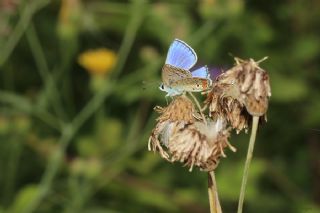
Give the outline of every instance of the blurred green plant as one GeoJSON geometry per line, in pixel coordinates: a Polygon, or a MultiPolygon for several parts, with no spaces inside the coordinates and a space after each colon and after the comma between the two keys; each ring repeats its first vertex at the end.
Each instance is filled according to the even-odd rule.
{"type": "MultiPolygon", "coordinates": [[[[146,152],[147,142],[155,117],[152,113],[152,108],[156,103],[166,104],[164,94],[157,90],[160,72],[169,43],[176,37],[186,40],[197,50],[199,62],[224,69],[230,67],[233,59],[227,55],[231,53],[242,58],[261,58],[267,54],[270,58],[263,66],[270,74],[273,94],[268,115],[268,122],[258,134],[255,157],[250,174],[245,212],[288,212],[319,212],[320,196],[319,173],[320,127],[319,62],[320,40],[318,27],[320,18],[319,3],[315,1],[258,2],[238,0],[216,1],[212,0],[154,1],[135,0],[131,1],[91,1],[69,0],[56,1],[38,0],[5,0],[0,3],[0,136],[1,140],[0,147],[0,212],[207,212],[206,176],[195,171],[190,173],[177,165],[169,166],[161,161],[158,156],[146,152]],[[118,61],[105,78],[96,78],[78,65],[77,59],[85,50],[105,48],[115,53],[118,61]],[[142,81],[147,81],[145,90],[142,81]]],[[[223,160],[216,172],[221,202],[225,212],[235,212],[237,203],[242,166],[247,146],[247,136],[241,136],[233,143],[239,151],[223,160]]]]}

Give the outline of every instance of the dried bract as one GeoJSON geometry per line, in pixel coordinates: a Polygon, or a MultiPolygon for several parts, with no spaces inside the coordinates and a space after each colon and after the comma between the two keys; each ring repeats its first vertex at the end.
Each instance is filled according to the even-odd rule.
{"type": "Polygon", "coordinates": [[[169,136],[172,134],[173,130],[183,128],[187,125],[191,124],[195,122],[195,116],[194,118],[195,112],[194,106],[191,100],[190,100],[185,96],[179,96],[173,100],[168,106],[164,108],[160,107],[156,107],[154,110],[161,114],[159,118],[157,118],[157,122],[156,126],[153,130],[149,139],[148,149],[154,151],[158,151],[163,158],[169,160],[169,156],[165,150],[163,149],[161,145],[167,146],[169,142],[169,136]]]}

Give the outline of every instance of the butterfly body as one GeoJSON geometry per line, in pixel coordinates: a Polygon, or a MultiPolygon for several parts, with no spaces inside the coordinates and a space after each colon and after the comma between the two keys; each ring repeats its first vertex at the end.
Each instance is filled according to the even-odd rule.
{"type": "Polygon", "coordinates": [[[212,83],[208,70],[207,66],[201,67],[193,71],[189,71],[195,64],[197,60],[197,56],[193,49],[187,44],[181,40],[175,39],[171,45],[169,49],[167,57],[166,62],[162,69],[162,83],[159,88],[163,91],[167,92],[167,96],[173,96],[182,94],[184,92],[200,92],[209,89],[212,83]]]}

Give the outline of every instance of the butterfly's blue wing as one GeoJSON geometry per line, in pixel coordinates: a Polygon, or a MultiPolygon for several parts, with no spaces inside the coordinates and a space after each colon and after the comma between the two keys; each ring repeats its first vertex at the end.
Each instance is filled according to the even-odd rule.
{"type": "Polygon", "coordinates": [[[210,73],[209,75],[208,67],[206,66],[202,66],[204,67],[201,67],[193,71],[191,71],[192,77],[206,78],[210,78],[210,73]]]}
{"type": "Polygon", "coordinates": [[[187,70],[194,66],[197,61],[197,56],[195,52],[189,45],[182,41],[177,39],[176,38],[170,46],[165,63],[182,69],[187,70]]]}

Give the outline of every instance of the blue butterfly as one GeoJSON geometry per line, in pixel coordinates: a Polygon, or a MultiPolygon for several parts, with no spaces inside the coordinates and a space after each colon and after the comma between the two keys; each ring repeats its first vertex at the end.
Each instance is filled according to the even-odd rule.
{"type": "Polygon", "coordinates": [[[199,92],[207,90],[211,87],[212,83],[208,70],[207,66],[201,67],[193,71],[189,70],[197,63],[197,56],[194,50],[187,44],[179,39],[175,39],[170,46],[165,63],[162,69],[162,83],[159,88],[161,90],[167,92],[167,96],[174,96],[179,95],[185,92],[199,92]]]}

